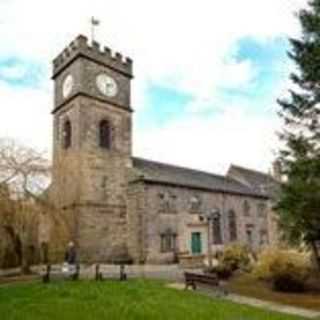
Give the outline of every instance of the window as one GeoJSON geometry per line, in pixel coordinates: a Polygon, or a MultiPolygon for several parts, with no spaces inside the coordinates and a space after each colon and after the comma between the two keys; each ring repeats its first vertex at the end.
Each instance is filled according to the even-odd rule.
{"type": "Polygon", "coordinates": [[[160,235],[161,241],[161,252],[165,253],[168,252],[175,252],[176,248],[176,240],[177,236],[175,232],[174,234],[171,229],[169,229],[160,235]]]}
{"type": "Polygon", "coordinates": [[[213,223],[213,243],[217,245],[222,244],[221,224],[221,220],[220,215],[215,217],[214,216],[213,223]]]}
{"type": "Polygon", "coordinates": [[[71,147],[72,141],[72,129],[71,122],[68,120],[67,119],[64,123],[63,130],[63,145],[64,149],[67,149],[71,147]]]}
{"type": "Polygon", "coordinates": [[[168,212],[169,210],[169,201],[167,195],[163,193],[160,193],[159,196],[159,211],[162,212],[168,212]]]}
{"type": "Polygon", "coordinates": [[[236,215],[234,211],[232,210],[230,210],[228,215],[229,223],[229,229],[230,241],[236,241],[237,239],[237,226],[236,215]]]}
{"type": "Polygon", "coordinates": [[[192,198],[191,196],[190,203],[190,212],[193,213],[199,213],[201,205],[201,201],[199,197],[197,196],[193,196],[192,198]]]}
{"type": "Polygon", "coordinates": [[[102,120],[99,125],[99,146],[102,148],[106,149],[110,149],[111,145],[111,130],[110,126],[109,121],[105,120],[102,120]]]}
{"type": "Polygon", "coordinates": [[[250,216],[250,210],[251,210],[249,202],[246,200],[245,199],[243,206],[244,215],[246,216],[250,216]]]}
{"type": "Polygon", "coordinates": [[[160,193],[159,196],[159,212],[166,213],[172,213],[176,212],[176,195],[175,195],[171,193],[160,193]]]}
{"type": "Polygon", "coordinates": [[[260,232],[260,245],[265,245],[269,243],[268,234],[267,230],[263,229],[261,229],[260,232]]]}
{"type": "Polygon", "coordinates": [[[251,227],[247,227],[246,231],[247,243],[250,246],[254,245],[253,244],[253,231],[251,227]]]}
{"type": "Polygon", "coordinates": [[[171,193],[169,195],[169,207],[171,212],[174,213],[176,212],[177,208],[176,209],[176,204],[177,196],[175,194],[171,193]]]}
{"type": "Polygon", "coordinates": [[[262,218],[266,218],[267,216],[267,207],[265,203],[259,203],[257,207],[257,209],[258,217],[262,218]]]}

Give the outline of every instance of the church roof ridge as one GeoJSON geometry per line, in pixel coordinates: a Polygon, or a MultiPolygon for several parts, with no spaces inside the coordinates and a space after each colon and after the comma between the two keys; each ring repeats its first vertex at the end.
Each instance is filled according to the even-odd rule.
{"type": "Polygon", "coordinates": [[[163,184],[178,185],[176,186],[202,189],[219,192],[228,193],[258,197],[267,197],[259,191],[251,189],[242,183],[228,176],[220,175],[195,169],[188,168],[181,166],[159,162],[152,160],[148,160],[143,158],[133,157],[133,166],[141,172],[143,180],[163,184]]]}
{"type": "Polygon", "coordinates": [[[163,166],[170,167],[173,169],[178,169],[190,171],[197,173],[199,173],[213,176],[219,178],[223,179],[234,180],[234,179],[224,175],[202,170],[180,165],[172,164],[154,160],[150,160],[145,158],[139,157],[133,157],[133,160],[142,161],[155,164],[155,165],[159,165],[163,166]]]}
{"type": "Polygon", "coordinates": [[[266,173],[267,172],[259,171],[259,170],[246,167],[234,164],[231,164],[229,168],[229,170],[233,168],[252,173],[270,177],[270,174],[266,173]]]}

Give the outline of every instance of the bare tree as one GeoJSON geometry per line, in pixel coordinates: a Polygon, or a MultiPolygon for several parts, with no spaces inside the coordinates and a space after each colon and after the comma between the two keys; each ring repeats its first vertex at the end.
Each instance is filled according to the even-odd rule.
{"type": "Polygon", "coordinates": [[[43,192],[47,189],[50,179],[50,166],[48,161],[43,154],[31,148],[21,145],[14,141],[9,139],[0,139],[0,204],[1,208],[0,227],[8,235],[11,240],[23,272],[29,272],[29,251],[30,245],[36,234],[39,216],[43,208],[43,192]]]}

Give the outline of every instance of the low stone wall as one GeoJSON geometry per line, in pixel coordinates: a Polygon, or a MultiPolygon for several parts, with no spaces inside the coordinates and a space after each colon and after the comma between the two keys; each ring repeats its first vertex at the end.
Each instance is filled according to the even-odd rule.
{"type": "MultiPolygon", "coordinates": [[[[129,279],[132,278],[136,278],[155,279],[171,281],[177,281],[179,282],[184,280],[184,272],[192,268],[185,267],[185,268],[177,264],[173,264],[169,265],[125,265],[125,271],[129,279]]],[[[106,277],[115,278],[119,278],[120,270],[120,265],[100,264],[100,269],[106,277]]],[[[95,279],[95,264],[89,265],[84,264],[80,266],[80,278],[90,280],[95,279]]],[[[0,277],[7,277],[14,276],[20,273],[20,268],[15,268],[13,269],[0,270],[0,277]]],[[[43,265],[31,266],[32,272],[40,275],[44,269],[43,265]]],[[[62,266],[62,264],[57,264],[54,266],[62,266]]],[[[192,269],[194,272],[195,270],[193,267],[192,269]]]]}
{"type": "MultiPolygon", "coordinates": [[[[178,265],[125,265],[125,271],[129,279],[130,278],[139,278],[160,279],[174,281],[183,281],[183,276],[184,270],[178,265]]],[[[107,277],[118,278],[120,271],[120,266],[116,265],[112,265],[100,264],[100,271],[104,273],[107,277]]],[[[82,265],[80,269],[80,277],[86,279],[94,279],[95,275],[95,265],[86,266],[82,265]]]]}
{"type": "Polygon", "coordinates": [[[0,278],[3,277],[8,277],[16,275],[20,273],[20,268],[12,268],[8,269],[0,269],[0,278]]]}
{"type": "MultiPolygon", "coordinates": [[[[21,269],[19,266],[18,268],[2,269],[0,269],[0,278],[10,277],[12,276],[16,276],[20,274],[21,273],[21,269]]],[[[40,273],[42,266],[40,265],[35,265],[30,267],[31,272],[36,274],[40,273]]]]}

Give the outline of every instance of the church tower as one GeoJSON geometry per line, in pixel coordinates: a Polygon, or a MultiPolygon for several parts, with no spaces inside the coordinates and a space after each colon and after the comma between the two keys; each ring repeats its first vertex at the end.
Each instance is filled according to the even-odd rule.
{"type": "Polygon", "coordinates": [[[56,204],[66,212],[67,222],[70,227],[70,240],[75,241],[79,249],[81,261],[111,261],[121,251],[126,250],[127,242],[127,199],[128,173],[132,167],[131,160],[132,135],[131,130],[130,82],[133,77],[132,72],[132,61],[128,58],[124,59],[120,53],[112,54],[108,47],[101,49],[99,44],[95,41],[90,46],[86,37],[80,35],[53,61],[54,97],[54,108],[53,112],[54,122],[53,163],[53,193],[56,204]]]}

